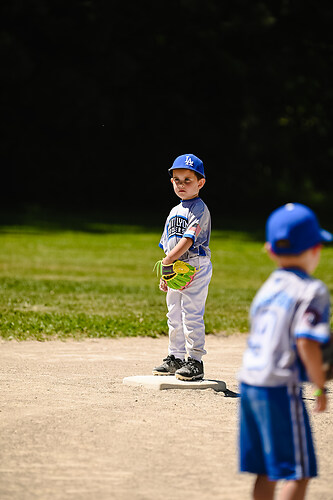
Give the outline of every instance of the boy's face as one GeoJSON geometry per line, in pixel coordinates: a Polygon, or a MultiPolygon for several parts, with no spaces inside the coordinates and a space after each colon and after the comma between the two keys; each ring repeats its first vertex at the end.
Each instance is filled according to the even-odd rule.
{"type": "Polygon", "coordinates": [[[173,169],[173,176],[171,179],[176,195],[183,200],[187,200],[192,199],[197,197],[201,188],[202,188],[205,183],[205,179],[203,178],[199,180],[193,171],[188,169],[173,169]]]}

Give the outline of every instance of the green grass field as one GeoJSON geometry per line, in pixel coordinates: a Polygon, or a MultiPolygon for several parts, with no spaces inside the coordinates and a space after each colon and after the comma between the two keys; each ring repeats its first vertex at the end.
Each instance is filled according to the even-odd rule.
{"type": "MultiPolygon", "coordinates": [[[[87,231],[24,225],[1,225],[0,230],[0,335],[6,339],[42,339],[76,337],[156,336],[167,333],[165,295],[158,290],[158,279],[152,270],[155,262],[163,256],[158,246],[160,231],[147,231],[141,226],[92,225],[87,231]]],[[[205,320],[207,333],[224,332],[228,334],[235,332],[246,332],[248,328],[248,309],[255,292],[274,267],[263,250],[263,241],[256,240],[250,232],[213,231],[211,242],[213,269],[213,276],[207,301],[205,320]]],[[[324,249],[316,276],[325,281],[331,292],[333,287],[333,247],[324,249]]]]}

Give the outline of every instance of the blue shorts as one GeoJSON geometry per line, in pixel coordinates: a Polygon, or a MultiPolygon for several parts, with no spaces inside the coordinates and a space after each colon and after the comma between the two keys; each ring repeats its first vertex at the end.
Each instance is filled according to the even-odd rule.
{"type": "Polygon", "coordinates": [[[273,481],[284,479],[288,480],[315,477],[317,473],[316,460],[308,415],[302,397],[301,389],[295,387],[291,389],[285,386],[277,387],[255,387],[242,383],[240,387],[241,394],[240,413],[240,471],[264,475],[273,481]]]}

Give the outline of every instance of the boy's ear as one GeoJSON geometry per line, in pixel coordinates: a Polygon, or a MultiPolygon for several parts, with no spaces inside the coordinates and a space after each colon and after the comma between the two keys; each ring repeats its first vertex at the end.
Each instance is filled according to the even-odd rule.
{"type": "Polygon", "coordinates": [[[272,245],[268,242],[265,242],[264,247],[267,253],[271,251],[272,251],[271,246],[272,245]]]}
{"type": "Polygon", "coordinates": [[[272,248],[271,244],[268,242],[266,242],[264,246],[264,248],[271,260],[273,260],[275,262],[277,257],[272,248]]]}
{"type": "Polygon", "coordinates": [[[204,185],[206,181],[206,180],[205,178],[201,178],[198,182],[199,189],[201,189],[204,185]]]}
{"type": "Polygon", "coordinates": [[[314,252],[316,252],[321,251],[321,250],[323,246],[323,244],[321,243],[319,243],[313,247],[314,252]]]}

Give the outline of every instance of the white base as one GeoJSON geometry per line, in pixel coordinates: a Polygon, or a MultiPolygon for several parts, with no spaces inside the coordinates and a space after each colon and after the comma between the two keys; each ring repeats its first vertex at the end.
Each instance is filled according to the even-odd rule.
{"type": "Polygon", "coordinates": [[[158,376],[151,375],[147,376],[136,376],[126,377],[122,380],[125,385],[142,386],[155,390],[174,389],[204,389],[211,388],[217,391],[226,391],[226,384],[224,381],[214,380],[209,380],[187,381],[179,380],[174,376],[158,376]]]}

